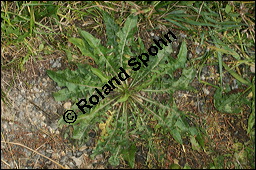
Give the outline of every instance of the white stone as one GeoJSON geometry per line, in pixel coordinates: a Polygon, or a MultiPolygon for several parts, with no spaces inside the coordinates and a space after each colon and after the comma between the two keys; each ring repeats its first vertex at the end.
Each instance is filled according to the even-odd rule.
{"type": "Polygon", "coordinates": [[[68,110],[69,109],[70,109],[72,104],[70,103],[72,102],[66,102],[63,106],[64,108],[68,110]]]}

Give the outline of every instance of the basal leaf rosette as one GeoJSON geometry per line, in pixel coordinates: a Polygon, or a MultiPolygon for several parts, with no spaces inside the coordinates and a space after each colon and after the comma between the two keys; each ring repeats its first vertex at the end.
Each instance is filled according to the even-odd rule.
{"type": "MultiPolygon", "coordinates": [[[[73,128],[73,138],[82,141],[86,141],[90,130],[96,131],[99,135],[93,155],[108,151],[111,153],[109,163],[113,165],[118,165],[121,158],[127,161],[131,167],[134,167],[137,140],[142,140],[147,143],[152,143],[153,135],[161,128],[167,136],[169,133],[179,144],[183,144],[183,136],[189,136],[192,144],[197,149],[204,146],[204,141],[200,132],[196,127],[192,127],[185,121],[190,118],[185,114],[178,110],[172,98],[172,94],[177,90],[183,90],[192,89],[189,85],[195,76],[195,71],[191,68],[186,68],[187,56],[187,50],[186,43],[183,39],[177,58],[172,58],[170,54],[173,52],[171,44],[177,37],[169,30],[161,39],[151,41],[153,45],[148,49],[145,49],[140,38],[135,38],[135,34],[137,30],[137,16],[129,16],[121,29],[108,14],[103,11],[107,37],[107,47],[103,46],[100,40],[96,38],[88,32],[78,29],[81,38],[70,38],[69,41],[79,48],[82,55],[93,58],[98,68],[88,65],[77,64],[78,68],[74,72],[68,69],[56,72],[52,71],[47,72],[50,77],[63,89],[53,94],[56,100],[61,101],[72,100],[74,104],[71,109],[79,113],[76,122],[72,124],[73,128]],[[178,69],[183,69],[181,76],[175,80],[173,73],[178,69]]],[[[59,124],[65,124],[62,118],[59,124]]]]}

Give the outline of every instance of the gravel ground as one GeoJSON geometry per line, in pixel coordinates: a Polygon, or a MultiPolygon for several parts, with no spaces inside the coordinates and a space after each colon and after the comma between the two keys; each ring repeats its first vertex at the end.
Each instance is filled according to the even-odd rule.
{"type": "Polygon", "coordinates": [[[66,102],[58,102],[54,100],[52,93],[61,89],[50,79],[46,73],[46,70],[62,70],[71,66],[64,59],[65,53],[57,51],[47,56],[41,56],[34,60],[32,58],[24,65],[24,69],[22,72],[16,73],[17,68],[6,69],[1,71],[1,84],[2,90],[5,94],[6,103],[1,100],[1,134],[1,142],[2,140],[1,155],[2,159],[1,166],[3,168],[73,168],[104,168],[105,159],[104,159],[103,155],[97,155],[94,160],[90,159],[94,142],[88,142],[80,148],[76,148],[70,144],[70,141],[63,139],[63,130],[58,128],[57,122],[65,111],[64,106],[66,102]],[[43,154],[46,158],[42,156],[43,154]]]}
{"type": "MultiPolygon", "coordinates": [[[[58,128],[57,122],[65,111],[64,106],[66,102],[56,102],[51,94],[61,89],[46,75],[46,70],[62,70],[68,67],[73,67],[63,60],[65,54],[58,51],[50,55],[40,57],[44,59],[31,59],[25,64],[23,73],[17,73],[12,70],[19,70],[14,68],[8,70],[6,69],[1,71],[1,95],[4,96],[6,103],[1,100],[1,160],[1,168],[48,168],[83,168],[90,169],[103,168],[108,168],[106,160],[103,155],[97,155],[93,161],[90,157],[95,143],[94,136],[84,145],[79,148],[74,147],[71,141],[62,138],[64,130],[58,128]]],[[[243,112],[241,120],[234,116],[217,112],[213,105],[215,88],[201,84],[195,79],[192,84],[198,91],[198,93],[183,91],[178,91],[174,93],[176,103],[180,110],[196,113],[199,122],[206,122],[205,127],[211,139],[209,142],[216,143],[216,152],[222,153],[224,152],[229,153],[230,149],[236,141],[243,143],[250,141],[244,128],[250,112],[248,108],[243,112]],[[222,122],[232,122],[228,124],[222,122]]],[[[176,151],[184,149],[173,145],[167,144],[166,154],[175,153],[174,157],[179,157],[182,167],[187,163],[196,167],[207,167],[202,163],[208,163],[210,159],[206,153],[197,153],[187,148],[191,148],[189,144],[184,145],[187,149],[186,154],[176,151]]],[[[202,70],[200,79],[216,85],[219,77],[217,65],[206,65],[202,70]]],[[[188,58],[192,59],[205,52],[198,44],[190,41],[188,58]],[[190,50],[193,46],[197,50],[190,50]]],[[[239,90],[237,82],[232,76],[226,73],[223,77],[223,86],[229,85],[232,91],[239,90]]],[[[178,51],[178,45],[173,44],[174,51],[172,55],[175,56],[178,51]]],[[[255,66],[249,69],[255,74],[255,66]]],[[[224,61],[229,60],[228,56],[223,58],[224,61]]],[[[180,34],[179,37],[185,37],[185,34],[180,34]]],[[[243,73],[249,75],[248,70],[243,73]]],[[[143,158],[144,154],[138,158],[143,158]]]]}
{"type": "Polygon", "coordinates": [[[61,138],[62,130],[58,128],[57,121],[64,112],[63,103],[61,102],[56,102],[52,96],[52,93],[60,89],[46,74],[46,69],[63,69],[64,65],[60,54],[52,54],[51,59],[34,62],[32,61],[27,64],[25,70],[17,77],[18,81],[15,81],[13,86],[8,90],[9,84],[15,73],[6,71],[2,71],[1,82],[2,89],[6,95],[5,99],[8,99],[9,102],[5,103],[1,99],[1,161],[1,168],[29,168],[68,168],[104,168],[102,164],[104,163],[103,155],[98,155],[95,160],[90,159],[93,143],[88,143],[80,148],[76,148],[70,145],[70,142],[61,138]]]}

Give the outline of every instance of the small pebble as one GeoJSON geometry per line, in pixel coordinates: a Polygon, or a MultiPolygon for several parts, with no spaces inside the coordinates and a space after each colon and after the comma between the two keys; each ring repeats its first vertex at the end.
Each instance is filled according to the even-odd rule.
{"type": "Polygon", "coordinates": [[[76,157],[80,157],[83,153],[82,151],[77,151],[76,153],[76,157]]]}
{"type": "Polygon", "coordinates": [[[53,153],[54,151],[50,149],[47,149],[46,152],[49,153],[53,153]]]}
{"type": "Polygon", "coordinates": [[[54,61],[54,59],[50,59],[50,63],[51,65],[54,61]]]}
{"type": "Polygon", "coordinates": [[[61,155],[62,157],[66,155],[65,151],[63,151],[60,153],[60,157],[61,155]]]}
{"type": "Polygon", "coordinates": [[[33,88],[34,92],[39,92],[39,89],[38,88],[34,86],[33,88]]]}
{"type": "Polygon", "coordinates": [[[255,73],[255,64],[254,64],[250,66],[250,69],[252,73],[255,73]]]}
{"type": "Polygon", "coordinates": [[[75,168],[75,166],[73,162],[69,162],[68,166],[71,168],[75,168]]]}
{"type": "Polygon", "coordinates": [[[69,157],[72,157],[73,155],[74,154],[70,151],[68,151],[66,155],[69,157]]]}
{"type": "Polygon", "coordinates": [[[206,95],[209,95],[210,93],[210,91],[206,88],[203,87],[203,90],[206,95]]]}
{"type": "Polygon", "coordinates": [[[50,158],[52,155],[52,153],[47,153],[44,155],[50,158]]]}
{"type": "Polygon", "coordinates": [[[70,109],[72,104],[70,103],[72,102],[67,102],[62,106],[66,109],[69,110],[70,109]]]}
{"type": "Polygon", "coordinates": [[[154,37],[155,40],[159,40],[161,38],[158,36],[154,36],[154,37]]]}
{"type": "Polygon", "coordinates": [[[78,151],[85,151],[88,147],[85,145],[84,145],[78,149],[80,150],[78,151]]]}
{"type": "Polygon", "coordinates": [[[88,152],[86,153],[90,155],[92,152],[92,150],[93,149],[89,148],[86,150],[88,152]]]}
{"type": "Polygon", "coordinates": [[[100,154],[95,157],[95,158],[100,161],[101,160],[103,159],[103,155],[101,154],[100,154]]]}
{"type": "Polygon", "coordinates": [[[91,138],[86,142],[87,147],[88,146],[91,146],[93,142],[91,138]]]}
{"type": "Polygon", "coordinates": [[[59,160],[59,156],[60,157],[58,153],[52,153],[52,158],[57,160],[58,158],[59,160]]]}
{"type": "Polygon", "coordinates": [[[180,33],[180,35],[182,38],[186,38],[188,36],[186,34],[180,33]]]}
{"type": "Polygon", "coordinates": [[[35,95],[36,98],[39,98],[40,96],[39,92],[38,94],[37,92],[35,95]]]}
{"type": "Polygon", "coordinates": [[[67,162],[68,157],[67,156],[63,156],[60,160],[60,163],[63,164],[67,162]]]}
{"type": "Polygon", "coordinates": [[[190,52],[188,57],[191,58],[193,57],[193,54],[191,53],[190,52]]]}
{"type": "Polygon", "coordinates": [[[203,51],[202,50],[201,47],[197,46],[199,47],[196,47],[196,53],[199,54],[203,51]]]}

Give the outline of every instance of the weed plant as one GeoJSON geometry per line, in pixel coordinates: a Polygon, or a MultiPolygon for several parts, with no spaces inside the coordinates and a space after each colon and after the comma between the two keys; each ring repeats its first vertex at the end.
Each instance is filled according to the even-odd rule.
{"type": "MultiPolygon", "coordinates": [[[[99,137],[93,155],[109,151],[111,155],[108,162],[112,165],[119,165],[121,157],[127,161],[130,166],[134,167],[135,160],[136,146],[139,140],[147,141],[150,147],[152,138],[157,130],[161,129],[164,135],[173,137],[177,142],[177,144],[183,144],[183,137],[188,136],[194,146],[203,147],[204,141],[200,132],[195,126],[192,126],[187,123],[188,116],[184,114],[176,108],[175,103],[172,98],[172,94],[177,90],[183,89],[192,89],[189,85],[195,76],[195,72],[192,68],[186,69],[187,53],[186,41],[184,39],[177,57],[173,59],[170,55],[172,51],[171,45],[165,46],[160,50],[156,56],[151,57],[147,67],[141,67],[139,71],[133,71],[127,64],[128,60],[146,51],[140,38],[134,39],[137,28],[137,16],[130,15],[124,24],[123,28],[120,28],[108,14],[104,13],[104,18],[108,40],[107,47],[102,46],[99,39],[97,39],[87,32],[79,29],[80,38],[71,38],[68,40],[80,49],[82,55],[91,57],[95,62],[95,66],[89,65],[78,64],[78,69],[73,71],[67,69],[63,71],[48,71],[48,75],[62,87],[66,87],[54,94],[55,100],[62,101],[71,99],[76,102],[82,98],[87,98],[93,94],[95,88],[100,88],[112,77],[117,76],[119,67],[124,68],[131,77],[125,81],[108,96],[97,105],[90,110],[88,109],[86,114],[79,114],[77,121],[73,125],[73,138],[85,142],[88,137],[88,132],[93,129],[99,133],[99,137]],[[183,69],[182,74],[178,79],[173,77],[173,73],[178,69],[183,69]]],[[[75,104],[71,109],[78,110],[75,104]]],[[[64,124],[63,119],[59,123],[64,124]]]]}

